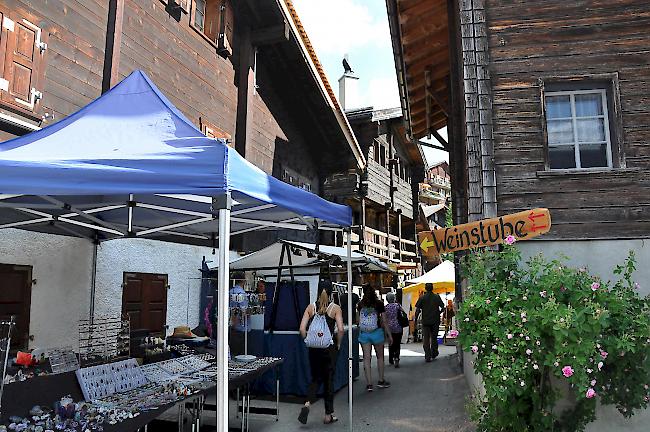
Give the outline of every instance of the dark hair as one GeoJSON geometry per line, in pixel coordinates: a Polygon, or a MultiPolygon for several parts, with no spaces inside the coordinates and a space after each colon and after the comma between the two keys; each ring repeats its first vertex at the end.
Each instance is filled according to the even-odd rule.
{"type": "Polygon", "coordinates": [[[362,287],[363,297],[359,303],[360,307],[374,307],[378,301],[378,299],[375,288],[369,284],[364,284],[362,287]]]}
{"type": "Polygon", "coordinates": [[[434,287],[432,283],[426,283],[425,286],[425,290],[428,292],[432,292],[434,287]]]}

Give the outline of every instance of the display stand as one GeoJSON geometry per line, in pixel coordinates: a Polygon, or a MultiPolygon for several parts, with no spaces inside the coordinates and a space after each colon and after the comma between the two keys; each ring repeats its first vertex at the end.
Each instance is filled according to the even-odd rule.
{"type": "Polygon", "coordinates": [[[108,316],[106,317],[94,317],[94,319],[84,319],[79,321],[79,363],[83,365],[104,363],[112,359],[125,357],[126,358],[130,357],[130,320],[128,315],[121,317],[108,316]]]}
{"type": "Polygon", "coordinates": [[[11,349],[11,333],[15,323],[15,317],[12,315],[8,321],[0,321],[0,359],[2,367],[2,371],[0,385],[0,415],[2,411],[2,399],[4,388],[4,384],[10,349],[11,349]]]}

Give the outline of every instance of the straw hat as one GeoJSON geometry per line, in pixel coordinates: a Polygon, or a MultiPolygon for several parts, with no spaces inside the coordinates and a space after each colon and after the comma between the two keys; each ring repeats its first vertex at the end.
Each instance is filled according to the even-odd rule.
{"type": "Polygon", "coordinates": [[[173,331],[172,337],[177,338],[193,338],[197,337],[197,336],[193,334],[188,326],[179,326],[174,328],[174,333],[173,331]]]}

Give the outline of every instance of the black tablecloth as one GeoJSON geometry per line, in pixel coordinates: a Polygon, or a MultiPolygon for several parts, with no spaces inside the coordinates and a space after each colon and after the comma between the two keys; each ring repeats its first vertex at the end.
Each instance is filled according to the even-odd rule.
{"type": "MultiPolygon", "coordinates": [[[[13,415],[24,417],[28,416],[29,411],[35,404],[52,408],[55,402],[59,401],[62,397],[69,395],[76,401],[83,401],[84,397],[74,372],[68,372],[56,375],[39,376],[22,382],[17,382],[5,385],[2,400],[2,412],[0,418],[1,424],[9,424],[8,418],[13,415]]],[[[122,432],[135,431],[149,423],[164,412],[182,401],[164,405],[155,410],[142,412],[136,417],[115,425],[103,424],[104,432],[122,432]]],[[[229,387],[234,388],[240,387],[255,380],[268,371],[278,367],[283,361],[281,359],[240,376],[229,379],[229,387]]],[[[214,385],[200,392],[206,394],[216,391],[216,382],[214,385]]]]}

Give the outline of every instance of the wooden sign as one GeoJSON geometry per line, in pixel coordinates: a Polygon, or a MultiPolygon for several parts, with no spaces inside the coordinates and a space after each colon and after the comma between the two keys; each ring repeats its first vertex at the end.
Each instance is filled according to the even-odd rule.
{"type": "Polygon", "coordinates": [[[434,257],[440,254],[473,248],[495,245],[504,243],[508,236],[513,236],[517,241],[531,239],[549,231],[551,226],[551,218],[548,209],[538,208],[496,218],[443,228],[432,231],[424,231],[419,233],[419,242],[422,254],[428,257],[434,257]]]}

